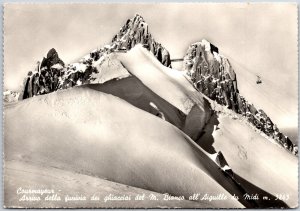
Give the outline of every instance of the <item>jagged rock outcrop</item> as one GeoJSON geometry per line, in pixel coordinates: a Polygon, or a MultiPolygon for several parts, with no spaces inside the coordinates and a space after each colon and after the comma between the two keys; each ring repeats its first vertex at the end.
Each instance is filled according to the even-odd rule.
{"type": "Polygon", "coordinates": [[[217,101],[219,104],[226,105],[231,109],[238,111],[238,90],[237,86],[236,75],[231,66],[228,60],[224,57],[218,54],[218,48],[214,46],[207,41],[203,39],[201,42],[193,44],[190,46],[184,58],[184,69],[190,77],[193,82],[198,89],[207,96],[213,100],[217,101]]]}
{"type": "Polygon", "coordinates": [[[218,53],[219,51],[217,47],[205,40],[201,40],[203,41],[192,44],[188,49],[183,62],[183,69],[197,88],[201,92],[211,99],[224,106],[246,117],[249,122],[268,136],[271,137],[287,149],[297,155],[298,151],[297,146],[294,146],[289,138],[281,133],[276,126],[263,110],[255,108],[255,106],[247,101],[239,92],[237,85],[237,77],[228,59],[218,53]]]}
{"type": "Polygon", "coordinates": [[[62,67],[66,66],[65,65],[63,61],[59,58],[57,51],[53,48],[48,51],[46,59],[45,57],[44,57],[41,63],[40,68],[40,69],[45,68],[45,67],[49,69],[51,67],[54,65],[58,64],[59,65],[62,67]]]}
{"type": "Polygon", "coordinates": [[[142,16],[136,14],[134,18],[127,20],[126,24],[121,28],[118,34],[116,34],[112,40],[113,45],[113,49],[122,50],[129,50],[137,44],[141,44],[155,55],[155,56],[164,66],[171,67],[170,55],[168,51],[159,43],[154,40],[148,29],[148,24],[144,20],[142,16]]]}
{"type": "Polygon", "coordinates": [[[59,57],[57,51],[53,48],[49,50],[46,57],[43,58],[42,62],[37,63],[35,70],[29,71],[27,77],[24,79],[23,88],[19,98],[20,100],[32,97],[33,96],[50,93],[59,89],[63,89],[78,85],[91,83],[91,81],[96,80],[95,76],[99,72],[96,67],[100,65],[112,52],[125,51],[129,50],[137,44],[141,44],[155,55],[156,58],[164,65],[171,68],[171,64],[169,52],[159,43],[154,40],[148,29],[148,25],[141,16],[137,14],[132,19],[128,19],[126,23],[114,37],[112,43],[94,51],[84,57],[78,62],[66,65],[64,63],[59,57]]]}
{"type": "Polygon", "coordinates": [[[43,58],[42,62],[37,62],[36,67],[33,71],[29,71],[27,76],[24,80],[24,87],[19,99],[24,99],[29,98],[36,95],[46,94],[56,90],[59,88],[59,81],[64,74],[63,70],[65,65],[63,61],[59,57],[57,51],[53,48],[49,50],[46,57],[43,58]]]}

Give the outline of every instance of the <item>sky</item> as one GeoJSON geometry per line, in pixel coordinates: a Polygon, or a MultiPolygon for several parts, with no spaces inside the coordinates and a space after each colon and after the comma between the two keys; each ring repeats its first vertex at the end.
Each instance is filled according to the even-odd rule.
{"type": "MultiPolygon", "coordinates": [[[[143,16],[149,26],[149,30],[155,39],[168,49],[172,58],[183,58],[189,45],[204,38],[219,48],[220,53],[228,58],[236,72],[240,93],[256,106],[263,109],[280,128],[298,128],[298,55],[297,40],[298,36],[297,15],[297,4],[285,3],[250,4],[246,3],[225,4],[207,3],[176,3],[138,4],[109,4],[5,4],[4,9],[4,89],[18,89],[28,71],[33,70],[37,61],[41,61],[50,48],[55,48],[62,60],[66,63],[73,62],[87,54],[94,49],[110,43],[113,37],[125,23],[127,19],[132,17],[137,13],[143,16]],[[256,85],[256,75],[260,75],[263,81],[261,85],[256,85]]],[[[181,68],[180,63],[172,65],[177,69],[181,68]]]]}

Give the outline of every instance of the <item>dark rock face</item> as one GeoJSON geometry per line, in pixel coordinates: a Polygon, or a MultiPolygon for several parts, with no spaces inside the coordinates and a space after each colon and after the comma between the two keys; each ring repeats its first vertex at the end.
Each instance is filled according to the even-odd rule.
{"type": "Polygon", "coordinates": [[[63,68],[65,66],[64,62],[59,58],[58,54],[54,48],[53,48],[49,50],[47,54],[47,57],[42,60],[40,68],[47,67],[48,69],[52,66],[56,64],[60,64],[63,68]]]}
{"type": "Polygon", "coordinates": [[[135,15],[134,19],[128,19],[126,23],[114,37],[111,44],[93,51],[77,63],[70,64],[65,66],[64,62],[59,57],[57,51],[53,48],[49,50],[46,57],[43,58],[42,63],[38,62],[34,71],[30,71],[24,81],[23,90],[20,95],[19,99],[24,99],[32,97],[32,96],[46,94],[55,91],[59,89],[63,89],[75,86],[75,85],[88,84],[93,80],[92,75],[94,73],[98,73],[97,69],[94,65],[94,63],[112,52],[125,51],[129,50],[137,44],[141,44],[155,55],[156,58],[164,65],[171,68],[171,64],[169,52],[159,43],[154,40],[148,30],[148,26],[140,15],[135,15]]]}
{"type": "Polygon", "coordinates": [[[184,68],[197,88],[203,93],[210,98],[218,102],[219,104],[226,105],[231,109],[237,111],[238,107],[238,90],[237,85],[236,76],[229,62],[226,58],[219,56],[217,48],[206,41],[203,41],[199,43],[192,44],[187,53],[184,59],[184,68]]]}
{"type": "Polygon", "coordinates": [[[271,120],[264,111],[260,109],[256,109],[254,105],[248,102],[239,92],[237,85],[237,80],[236,75],[228,59],[222,56],[218,52],[218,48],[205,40],[201,40],[203,41],[192,44],[188,49],[184,58],[183,67],[190,79],[198,89],[201,92],[211,99],[222,105],[223,105],[239,114],[245,116],[251,124],[268,136],[273,138],[280,144],[290,151],[297,155],[298,151],[297,146],[294,146],[289,138],[280,133],[276,125],[271,120]]]}
{"type": "Polygon", "coordinates": [[[24,79],[24,87],[23,94],[22,92],[19,99],[24,99],[32,97],[38,95],[46,94],[56,90],[60,87],[58,87],[58,82],[59,78],[61,78],[64,73],[63,70],[64,66],[64,62],[59,58],[57,53],[55,49],[51,49],[47,54],[47,58],[43,58],[42,63],[38,62],[34,71],[29,71],[27,78],[24,79]]]}

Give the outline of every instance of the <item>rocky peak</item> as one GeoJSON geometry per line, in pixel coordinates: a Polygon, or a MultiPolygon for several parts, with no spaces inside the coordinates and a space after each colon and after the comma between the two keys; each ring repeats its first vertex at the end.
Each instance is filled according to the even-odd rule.
{"type": "Polygon", "coordinates": [[[52,48],[48,51],[47,55],[47,59],[52,58],[58,58],[58,54],[56,50],[53,48],[52,48]]]}
{"type": "Polygon", "coordinates": [[[42,59],[41,66],[40,68],[46,67],[49,68],[56,64],[60,64],[63,68],[65,64],[64,63],[59,57],[57,51],[53,48],[49,50],[47,54],[47,57],[42,59]]]}
{"type": "Polygon", "coordinates": [[[65,66],[64,62],[59,57],[57,51],[53,48],[48,51],[46,58],[44,57],[41,62],[37,63],[35,70],[30,71],[26,78],[24,79],[23,88],[19,99],[25,99],[37,95],[46,94],[55,91],[59,89],[63,89],[78,85],[90,83],[95,80],[95,75],[97,75],[98,71],[96,67],[102,64],[107,56],[114,52],[125,51],[129,50],[137,44],[141,44],[155,55],[156,58],[164,65],[171,68],[171,64],[169,52],[159,43],[154,40],[148,29],[148,25],[140,15],[136,14],[133,18],[127,20],[125,24],[114,37],[111,44],[104,46],[93,51],[84,57],[79,61],[65,66]]]}
{"type": "Polygon", "coordinates": [[[148,24],[145,22],[143,17],[137,14],[132,18],[127,20],[124,26],[120,28],[120,31],[116,34],[112,40],[112,45],[115,50],[129,50],[137,44],[141,44],[155,55],[156,58],[164,65],[171,68],[170,54],[160,43],[156,42],[152,36],[149,32],[148,24]]]}
{"type": "Polygon", "coordinates": [[[183,67],[187,74],[191,79],[195,85],[200,91],[213,100],[217,101],[219,104],[226,105],[230,109],[232,109],[238,113],[241,113],[239,102],[244,99],[239,93],[237,84],[236,75],[228,59],[220,54],[218,48],[206,40],[202,40],[201,42],[193,43],[188,49],[186,54],[184,58],[183,67]]]}
{"type": "Polygon", "coordinates": [[[189,46],[183,62],[183,69],[190,78],[196,88],[201,92],[211,99],[224,106],[247,118],[249,122],[266,135],[276,140],[276,141],[287,149],[296,153],[295,150],[297,147],[293,145],[290,139],[282,134],[264,111],[260,109],[256,109],[254,105],[250,103],[239,93],[236,74],[231,65],[228,59],[220,54],[218,48],[206,40],[202,40],[201,42],[197,42],[189,46]]]}

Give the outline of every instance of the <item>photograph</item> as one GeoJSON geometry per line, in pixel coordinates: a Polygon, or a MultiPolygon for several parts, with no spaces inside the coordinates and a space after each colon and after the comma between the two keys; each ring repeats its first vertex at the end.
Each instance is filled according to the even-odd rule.
{"type": "Polygon", "coordinates": [[[298,3],[183,3],[168,2],[144,3],[71,3],[32,3],[3,3],[3,143],[3,208],[51,208],[162,209],[177,208],[218,209],[222,208],[237,209],[283,209],[298,208],[298,3]]]}

